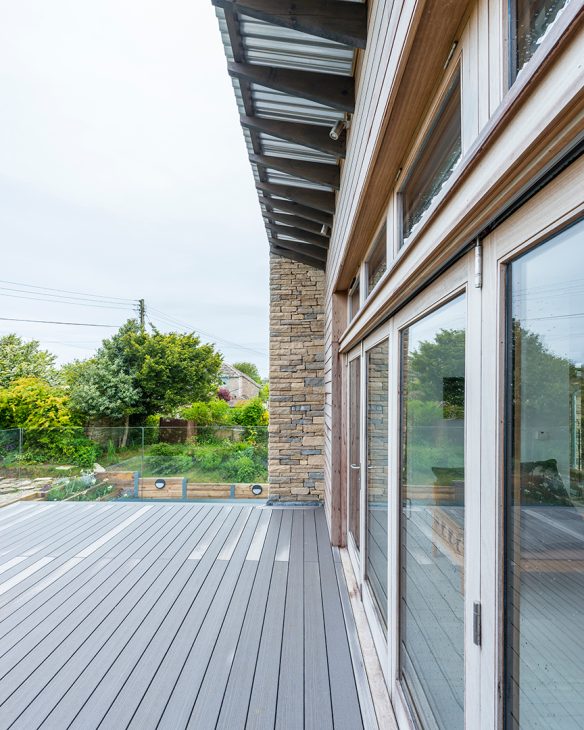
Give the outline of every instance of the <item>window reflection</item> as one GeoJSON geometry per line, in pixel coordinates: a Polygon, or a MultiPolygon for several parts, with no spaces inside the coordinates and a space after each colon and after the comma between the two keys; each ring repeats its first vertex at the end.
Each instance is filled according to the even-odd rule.
{"type": "Polygon", "coordinates": [[[511,44],[512,48],[511,69],[511,82],[513,82],[520,71],[533,55],[543,40],[549,29],[565,6],[568,4],[569,0],[511,0],[511,44]]]}
{"type": "Polygon", "coordinates": [[[583,418],[582,410],[584,346],[584,223],[580,223],[514,262],[510,268],[510,322],[509,326],[511,390],[507,492],[507,541],[506,586],[507,728],[574,730],[584,727],[584,564],[584,482],[582,436],[583,418]]]}
{"type": "Polygon", "coordinates": [[[414,711],[422,728],[453,730],[464,727],[464,589],[464,453],[466,300],[461,296],[402,332],[402,400],[401,547],[400,656],[401,679],[414,711]]]}
{"type": "Polygon", "coordinates": [[[367,262],[367,277],[368,289],[367,293],[369,294],[380,280],[387,269],[387,225],[385,222],[379,233],[373,246],[371,253],[367,262]]]}
{"type": "Polygon", "coordinates": [[[353,538],[356,548],[360,549],[360,486],[361,456],[360,452],[361,394],[360,358],[358,357],[349,362],[349,432],[348,436],[349,468],[348,482],[349,494],[349,530],[353,538]]]}
{"type": "Polygon", "coordinates": [[[350,288],[349,293],[349,322],[355,317],[358,312],[360,308],[360,288],[359,275],[357,275],[350,288]]]}
{"type": "Polygon", "coordinates": [[[389,347],[388,340],[384,340],[367,352],[367,528],[366,571],[368,580],[384,621],[387,625],[388,591],[388,448],[389,424],[389,389],[388,371],[389,363],[389,347]]]}
{"type": "Polygon", "coordinates": [[[462,150],[461,109],[461,94],[460,71],[457,71],[453,80],[413,163],[400,192],[402,215],[401,245],[405,244],[423,218],[433,201],[440,193],[444,185],[452,173],[461,156],[462,150]]]}

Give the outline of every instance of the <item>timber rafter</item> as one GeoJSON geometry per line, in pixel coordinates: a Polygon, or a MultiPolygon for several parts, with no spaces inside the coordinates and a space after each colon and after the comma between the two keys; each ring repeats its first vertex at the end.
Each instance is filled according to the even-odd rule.
{"type": "Polygon", "coordinates": [[[289,185],[281,185],[273,183],[265,183],[261,182],[256,184],[256,188],[268,194],[283,197],[295,202],[324,212],[330,214],[334,214],[335,208],[335,197],[334,193],[289,185]]]}
{"type": "Polygon", "coordinates": [[[274,199],[263,194],[260,198],[260,202],[269,210],[282,212],[308,220],[331,228],[333,221],[333,216],[318,209],[296,203],[286,200],[274,199]]]}
{"type": "Polygon", "coordinates": [[[274,224],[280,224],[297,228],[312,233],[329,238],[327,234],[322,233],[323,226],[320,224],[300,217],[272,211],[269,211],[263,215],[266,218],[274,224]]]}
{"type": "Polygon", "coordinates": [[[329,127],[306,124],[287,122],[259,117],[242,116],[240,121],[243,127],[259,132],[263,132],[275,137],[299,144],[336,157],[345,157],[345,133],[336,141],[329,136],[329,127]]]}
{"type": "MultiPolygon", "coordinates": [[[[340,167],[332,162],[345,157],[346,132],[342,131],[338,140],[331,139],[329,125],[316,123],[311,119],[291,119],[286,112],[267,113],[256,108],[255,93],[258,86],[276,90],[288,96],[306,99],[339,112],[338,120],[355,108],[355,83],[353,77],[327,73],[299,69],[294,58],[290,68],[252,63],[248,55],[243,20],[252,18],[354,48],[365,48],[367,37],[367,8],[365,3],[336,0],[212,0],[213,4],[222,9],[229,39],[228,69],[241,91],[240,104],[241,123],[252,148],[249,161],[255,166],[256,184],[272,252],[324,270],[336,201],[335,191],[340,186],[340,167]],[[266,155],[266,137],[276,140],[283,140],[301,149],[288,156],[266,155]],[[293,178],[289,184],[283,179],[282,184],[269,182],[270,171],[280,172],[293,178]],[[330,157],[331,164],[326,164],[319,155],[312,155],[311,149],[330,157]]],[[[299,47],[298,57],[302,61],[303,49],[299,47]]],[[[288,145],[282,144],[282,150],[287,150],[288,145]]]]}
{"type": "Polygon", "coordinates": [[[213,4],[219,7],[236,9],[239,14],[256,18],[272,24],[300,31],[312,35],[334,41],[354,48],[365,48],[367,36],[367,10],[364,4],[331,0],[213,0],[213,4]]]}
{"type": "Polygon", "coordinates": [[[257,84],[316,102],[344,112],[353,112],[355,103],[355,86],[353,77],[307,71],[245,63],[233,63],[228,63],[228,70],[231,76],[250,81],[257,84]]]}
{"type": "Polygon", "coordinates": [[[271,169],[283,172],[289,175],[334,188],[338,190],[340,183],[340,171],[337,165],[301,161],[288,159],[282,157],[250,154],[250,160],[257,165],[266,169],[271,169]]]}
{"type": "Polygon", "coordinates": [[[316,260],[326,262],[327,252],[312,245],[303,242],[284,240],[272,235],[271,238],[271,242],[281,248],[284,248],[310,257],[316,260]]]}
{"type": "Polygon", "coordinates": [[[329,245],[329,241],[326,237],[308,232],[298,228],[268,223],[267,225],[268,229],[278,236],[287,236],[314,246],[322,250],[325,256],[329,245]]]}
{"type": "Polygon", "coordinates": [[[271,253],[279,256],[293,260],[298,262],[324,271],[326,268],[326,262],[291,250],[291,249],[281,247],[281,246],[271,240],[270,251],[271,253]]]}

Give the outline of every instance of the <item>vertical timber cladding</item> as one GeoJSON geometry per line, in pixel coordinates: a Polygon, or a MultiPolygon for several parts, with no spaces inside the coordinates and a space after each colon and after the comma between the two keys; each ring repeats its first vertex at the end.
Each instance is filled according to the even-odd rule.
{"type": "Polygon", "coordinates": [[[270,494],[271,499],[294,501],[322,501],[324,496],[324,376],[323,370],[324,352],[324,271],[272,254],[270,258],[270,399],[269,472],[270,494]]]}

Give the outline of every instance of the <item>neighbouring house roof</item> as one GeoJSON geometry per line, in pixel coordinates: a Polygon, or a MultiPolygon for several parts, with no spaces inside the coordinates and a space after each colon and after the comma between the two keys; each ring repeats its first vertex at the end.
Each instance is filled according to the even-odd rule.
{"type": "Polygon", "coordinates": [[[221,370],[221,374],[228,377],[239,377],[243,378],[258,389],[258,392],[261,387],[262,386],[252,378],[246,374],[231,365],[227,363],[223,363],[221,370]]]}
{"type": "Polygon", "coordinates": [[[211,0],[215,6],[246,143],[271,252],[324,270],[335,208],[335,192],[339,186],[340,174],[339,161],[344,157],[346,133],[342,130],[337,141],[328,133],[336,123],[347,119],[354,109],[354,85],[353,72],[356,48],[364,47],[366,38],[366,7],[363,3],[342,0],[211,0]]]}

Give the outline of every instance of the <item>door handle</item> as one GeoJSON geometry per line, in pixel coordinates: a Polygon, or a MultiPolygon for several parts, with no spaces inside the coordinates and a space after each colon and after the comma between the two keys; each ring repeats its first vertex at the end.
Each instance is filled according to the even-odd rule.
{"type": "Polygon", "coordinates": [[[351,463],[350,468],[354,470],[359,470],[360,468],[360,464],[352,464],[351,463]]]}

